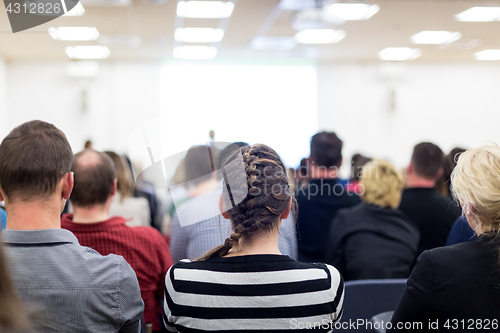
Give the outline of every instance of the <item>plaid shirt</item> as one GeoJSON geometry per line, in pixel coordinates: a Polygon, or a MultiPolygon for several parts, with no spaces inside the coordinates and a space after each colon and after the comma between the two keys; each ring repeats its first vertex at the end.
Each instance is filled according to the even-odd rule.
{"type": "Polygon", "coordinates": [[[93,248],[102,255],[115,254],[121,255],[132,267],[136,273],[145,307],[144,312],[144,320],[153,324],[153,330],[160,330],[160,323],[158,315],[162,313],[163,300],[164,280],[167,271],[173,263],[169,248],[163,236],[155,229],[151,227],[129,227],[125,225],[126,219],[116,216],[102,222],[85,224],[81,223],[73,223],[73,214],[64,214],[61,223],[62,228],[69,230],[77,237],[81,245],[93,248]]]}

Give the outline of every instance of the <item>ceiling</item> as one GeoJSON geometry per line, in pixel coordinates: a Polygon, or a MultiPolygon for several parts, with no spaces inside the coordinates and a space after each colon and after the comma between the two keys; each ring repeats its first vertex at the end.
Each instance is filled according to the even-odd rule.
{"type": "MultiPolygon", "coordinates": [[[[357,61],[377,61],[377,53],[387,47],[396,46],[417,47],[422,50],[422,56],[412,61],[417,62],[455,61],[474,61],[474,53],[485,49],[500,48],[500,22],[456,22],[452,16],[474,6],[500,6],[500,1],[466,0],[387,0],[357,1],[380,5],[380,11],[367,21],[347,21],[345,24],[333,27],[345,30],[347,36],[337,44],[319,45],[298,45],[290,51],[254,51],[248,46],[252,39],[263,32],[268,36],[294,36],[296,32],[292,27],[292,17],[295,12],[288,10],[274,10],[280,0],[237,0],[236,4],[217,54],[216,59],[233,58],[311,58],[322,62],[357,61]],[[462,33],[462,40],[453,47],[441,48],[435,45],[413,45],[410,41],[410,36],[424,30],[435,30],[458,31],[462,33]],[[268,26],[265,22],[272,12],[276,15],[277,19],[268,26]],[[467,43],[468,40],[478,40],[476,45],[467,43]]],[[[65,52],[65,46],[86,45],[97,45],[97,42],[76,42],[56,41],[48,33],[48,27],[73,26],[87,26],[96,27],[101,35],[139,35],[143,42],[138,46],[129,46],[109,45],[111,55],[106,61],[160,61],[172,58],[172,53],[175,42],[173,38],[176,25],[176,0],[169,0],[164,4],[155,4],[147,3],[142,0],[133,0],[132,4],[126,7],[94,7],[83,4],[86,11],[84,15],[79,17],[59,17],[52,21],[25,31],[13,34],[5,11],[0,9],[0,56],[7,61],[37,60],[47,60],[56,61],[69,59],[65,52]]],[[[221,20],[217,19],[184,19],[184,27],[218,27],[221,20]]]]}

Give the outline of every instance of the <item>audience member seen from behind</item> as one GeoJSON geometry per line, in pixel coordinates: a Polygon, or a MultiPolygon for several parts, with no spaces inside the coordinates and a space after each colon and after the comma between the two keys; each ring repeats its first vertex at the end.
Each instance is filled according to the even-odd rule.
{"type": "Polygon", "coordinates": [[[413,323],[421,322],[424,328],[418,331],[499,331],[500,283],[500,147],[491,145],[466,151],[459,158],[458,163],[452,174],[452,191],[455,198],[460,202],[468,222],[479,236],[477,241],[464,243],[425,251],[419,258],[392,318],[393,327],[399,322],[413,323]],[[437,326],[433,329],[429,328],[430,321],[437,326]]]}
{"type": "Polygon", "coordinates": [[[85,150],[76,154],[72,170],[75,176],[75,182],[71,197],[74,209],[74,214],[65,214],[62,218],[62,227],[72,232],[78,239],[81,245],[92,248],[102,255],[115,254],[123,256],[128,263],[132,266],[137,276],[145,308],[144,313],[144,322],[153,324],[153,331],[159,331],[161,327],[160,316],[162,312],[163,294],[163,283],[166,272],[172,264],[170,252],[166,241],[159,231],[152,227],[130,227],[126,225],[126,220],[120,216],[109,217],[109,209],[117,190],[117,181],[114,163],[108,155],[92,150],[85,150]]]}
{"type": "Polygon", "coordinates": [[[127,220],[126,224],[131,227],[140,226],[151,226],[151,221],[150,210],[148,201],[144,198],[139,198],[133,197],[134,189],[134,181],[130,169],[125,161],[124,157],[110,151],[104,152],[112,159],[115,167],[118,181],[117,186],[118,193],[113,197],[109,212],[110,216],[119,216],[123,217],[127,220]]]}
{"type": "Polygon", "coordinates": [[[4,246],[0,241],[0,332],[7,332],[11,333],[20,332],[28,332],[29,328],[28,321],[25,313],[17,294],[16,294],[12,280],[9,273],[6,257],[4,253],[4,246]]]}
{"type": "Polygon", "coordinates": [[[351,177],[346,187],[347,191],[355,193],[360,194],[362,190],[359,185],[359,181],[361,176],[362,170],[364,165],[373,159],[366,157],[360,154],[354,154],[351,159],[351,177]]]}
{"type": "Polygon", "coordinates": [[[308,185],[297,190],[298,212],[298,243],[299,261],[310,262],[325,262],[325,256],[327,249],[327,242],[331,224],[339,209],[354,206],[360,202],[358,195],[347,191],[338,179],[338,173],[342,160],[341,152],[343,143],[334,132],[322,132],[314,135],[311,140],[311,148],[308,171],[308,185]]]}
{"type": "Polygon", "coordinates": [[[401,203],[399,207],[417,226],[420,232],[420,241],[418,254],[425,250],[445,245],[449,233],[452,225],[461,213],[460,207],[450,199],[447,199],[437,192],[435,188],[437,179],[439,179],[443,172],[442,167],[443,154],[441,150],[437,145],[427,142],[416,144],[410,162],[406,170],[406,177],[407,187],[403,192],[401,203]]]}
{"type": "Polygon", "coordinates": [[[281,221],[289,215],[293,199],[285,168],[277,153],[267,146],[259,144],[243,148],[225,160],[222,166],[224,182],[218,205],[223,216],[231,221],[234,233],[220,246],[207,253],[201,260],[193,262],[182,261],[174,265],[166,276],[165,323],[169,331],[195,330],[199,332],[278,331],[291,331],[303,325],[312,325],[316,322],[322,322],[323,326],[319,331],[330,331],[342,312],[343,296],[343,282],[339,273],[334,267],[324,264],[313,264],[301,263],[281,254],[278,245],[278,232],[281,221]]]}
{"type": "Polygon", "coordinates": [[[419,241],[419,234],[418,230],[409,219],[397,208],[400,202],[403,183],[396,169],[389,162],[377,160],[365,164],[360,182],[362,203],[350,208],[341,210],[336,217],[331,228],[329,242],[329,249],[326,262],[338,268],[345,280],[404,278],[409,276],[413,264],[416,258],[419,241]]]}
{"type": "Polygon", "coordinates": [[[70,231],[61,229],[60,215],[73,187],[73,174],[70,170],[73,160],[71,148],[64,134],[53,125],[40,121],[30,121],[15,128],[6,136],[0,145],[0,200],[4,199],[8,218],[6,230],[2,231],[2,239],[6,245],[13,282],[29,315],[36,314],[36,318],[31,316],[30,321],[35,331],[43,333],[56,331],[79,333],[112,332],[135,332],[139,331],[143,308],[137,277],[132,268],[120,255],[102,256],[94,250],[79,245],[77,238],[70,231]]]}
{"type": "Polygon", "coordinates": [[[466,150],[458,147],[453,149],[449,154],[445,156],[443,160],[442,165],[443,172],[441,176],[437,181],[436,186],[436,190],[440,193],[446,198],[451,197],[451,193],[450,189],[451,183],[451,174],[456,165],[456,161],[461,153],[462,153],[466,150]]]}
{"type": "MultiPolygon", "coordinates": [[[[174,262],[184,259],[194,259],[199,257],[207,252],[211,249],[223,243],[225,239],[232,234],[232,228],[230,220],[224,219],[220,214],[217,203],[222,189],[222,173],[218,173],[217,187],[212,191],[201,195],[183,203],[180,207],[180,211],[183,221],[180,220],[179,214],[174,214],[172,222],[171,235],[171,251],[174,262]]],[[[279,248],[282,254],[287,255],[294,259],[297,259],[297,246],[296,231],[293,214],[290,214],[281,225],[279,235],[279,248]]],[[[248,144],[240,142],[235,142],[224,148],[220,153],[220,157],[228,156],[243,147],[248,146],[248,144]]],[[[206,163],[210,164],[208,153],[206,156],[206,163]]]]}

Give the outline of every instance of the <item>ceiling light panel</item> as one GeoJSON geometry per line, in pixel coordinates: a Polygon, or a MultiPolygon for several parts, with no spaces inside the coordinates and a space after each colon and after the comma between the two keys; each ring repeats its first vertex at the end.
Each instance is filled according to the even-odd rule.
{"type": "Polygon", "coordinates": [[[89,41],[96,40],[100,37],[99,33],[95,27],[64,27],[54,28],[52,27],[48,29],[49,34],[56,40],[69,41],[89,41]]]}
{"type": "Polygon", "coordinates": [[[500,49],[488,49],[474,54],[476,60],[500,60],[500,49]]]}
{"type": "Polygon", "coordinates": [[[367,20],[380,10],[378,5],[374,5],[359,3],[334,3],[325,7],[325,11],[329,14],[340,18],[344,20],[367,20]]]}
{"type": "Polygon", "coordinates": [[[73,59],[104,59],[109,57],[110,53],[109,49],[104,46],[76,46],[72,47],[70,46],[65,49],[68,56],[73,59]]]}
{"type": "Polygon", "coordinates": [[[215,57],[217,53],[217,48],[212,46],[208,47],[209,46],[179,46],[174,48],[173,52],[173,56],[178,59],[200,60],[205,59],[211,59],[215,57]]]}
{"type": "Polygon", "coordinates": [[[176,41],[182,42],[203,43],[220,42],[224,35],[224,30],[219,28],[218,29],[208,28],[176,28],[174,37],[176,41]]]}
{"type": "Polygon", "coordinates": [[[297,43],[306,44],[328,44],[337,43],[343,39],[346,35],[344,30],[322,29],[305,29],[307,30],[302,30],[297,33],[294,38],[297,43]]]}
{"type": "Polygon", "coordinates": [[[179,1],[177,5],[177,17],[194,18],[226,18],[230,17],[232,13],[234,8],[234,2],[210,1],[179,1]]]}
{"type": "Polygon", "coordinates": [[[492,22],[500,20],[500,7],[473,7],[463,12],[455,15],[454,16],[457,21],[470,22],[492,22]]]}
{"type": "Polygon", "coordinates": [[[266,36],[260,36],[254,38],[250,44],[250,47],[254,50],[262,50],[266,51],[270,50],[277,51],[287,51],[293,49],[297,44],[293,37],[266,36]]]}
{"type": "Polygon", "coordinates": [[[405,47],[388,47],[378,53],[379,59],[387,61],[401,61],[412,60],[419,57],[421,54],[421,49],[413,49],[405,47]]]}
{"type": "Polygon", "coordinates": [[[445,44],[453,42],[461,38],[462,36],[461,32],[438,31],[423,31],[417,34],[416,34],[411,37],[411,41],[415,44],[445,44]]]}

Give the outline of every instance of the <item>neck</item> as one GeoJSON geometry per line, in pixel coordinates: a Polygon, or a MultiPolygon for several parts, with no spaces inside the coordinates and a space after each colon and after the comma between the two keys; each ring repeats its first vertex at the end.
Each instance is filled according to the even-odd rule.
{"type": "Polygon", "coordinates": [[[228,257],[248,255],[263,254],[274,254],[281,255],[278,245],[279,228],[277,228],[270,231],[263,231],[259,233],[255,234],[250,237],[244,237],[240,238],[237,245],[231,249],[227,256],[228,257]]]}
{"type": "Polygon", "coordinates": [[[103,205],[96,205],[91,208],[74,206],[73,211],[73,222],[76,223],[88,224],[91,223],[97,223],[105,221],[109,218],[109,206],[105,204],[103,205]]]}
{"type": "Polygon", "coordinates": [[[405,187],[410,188],[434,188],[436,184],[435,180],[431,180],[420,177],[416,175],[408,175],[406,180],[407,186],[405,187]]]}
{"type": "Polygon", "coordinates": [[[20,230],[36,230],[57,228],[61,228],[60,215],[63,209],[66,200],[64,200],[52,198],[46,201],[17,202],[10,204],[6,202],[7,224],[7,229],[20,230]]]}

